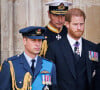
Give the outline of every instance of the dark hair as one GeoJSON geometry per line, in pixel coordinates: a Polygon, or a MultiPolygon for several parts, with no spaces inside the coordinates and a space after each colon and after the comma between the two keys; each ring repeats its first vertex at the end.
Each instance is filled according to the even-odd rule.
{"type": "Polygon", "coordinates": [[[84,11],[80,10],[82,9],[76,8],[72,8],[71,10],[70,8],[65,16],[65,19],[66,21],[71,22],[72,15],[73,16],[83,16],[85,22],[86,17],[84,11]]]}

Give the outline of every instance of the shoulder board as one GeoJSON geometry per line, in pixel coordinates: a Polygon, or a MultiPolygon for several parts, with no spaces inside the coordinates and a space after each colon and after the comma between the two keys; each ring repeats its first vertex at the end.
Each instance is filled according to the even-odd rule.
{"type": "Polygon", "coordinates": [[[17,59],[20,55],[16,55],[14,56],[10,57],[6,60],[10,61],[8,60],[13,60],[17,59]]]}
{"type": "Polygon", "coordinates": [[[39,56],[40,58],[44,60],[49,62],[54,63],[52,60],[48,60],[47,58],[39,56]]]}
{"type": "Polygon", "coordinates": [[[45,60],[52,63],[54,62],[51,60],[46,59],[48,58],[42,58],[45,60]]]}

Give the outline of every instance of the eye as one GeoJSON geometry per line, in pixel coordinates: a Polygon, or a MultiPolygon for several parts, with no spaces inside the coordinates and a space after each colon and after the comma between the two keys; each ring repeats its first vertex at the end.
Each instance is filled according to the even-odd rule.
{"type": "Polygon", "coordinates": [[[35,39],[31,39],[31,41],[35,41],[35,39]]]}
{"type": "Polygon", "coordinates": [[[72,25],[76,25],[75,26],[79,24],[75,23],[72,25]]]}
{"type": "Polygon", "coordinates": [[[38,41],[42,41],[40,38],[38,41]]]}
{"type": "Polygon", "coordinates": [[[80,25],[84,25],[84,23],[80,23],[80,25]]]}

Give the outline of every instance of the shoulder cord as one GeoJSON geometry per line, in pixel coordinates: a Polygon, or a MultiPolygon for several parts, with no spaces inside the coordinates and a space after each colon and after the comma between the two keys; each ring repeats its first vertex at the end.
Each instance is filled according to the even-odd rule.
{"type": "Polygon", "coordinates": [[[0,64],[0,72],[2,67],[0,64]]]}
{"type": "Polygon", "coordinates": [[[39,56],[42,56],[42,54],[44,58],[47,51],[48,45],[47,44],[47,40],[44,40],[42,44],[42,46],[39,56]]]}
{"type": "Polygon", "coordinates": [[[28,72],[25,74],[23,82],[23,87],[22,88],[18,88],[16,84],[15,75],[15,74],[12,62],[10,61],[7,62],[10,64],[10,69],[12,80],[12,89],[15,90],[15,89],[18,90],[31,90],[31,85],[32,77],[30,73],[28,72]]]}

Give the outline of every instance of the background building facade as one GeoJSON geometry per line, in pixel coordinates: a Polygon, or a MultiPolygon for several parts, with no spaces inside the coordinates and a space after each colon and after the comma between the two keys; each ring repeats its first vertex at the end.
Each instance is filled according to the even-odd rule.
{"type": "MultiPolygon", "coordinates": [[[[50,0],[0,0],[0,8],[1,6],[0,13],[0,45],[1,49],[0,47],[1,52],[0,57],[1,57],[0,61],[1,63],[7,58],[14,55],[22,53],[23,49],[22,38],[20,34],[19,33],[19,29],[23,28],[27,26],[43,26],[47,25],[49,20],[47,12],[48,10],[48,6],[45,6],[45,3],[48,1],[52,1],[50,0]]],[[[72,6],[69,8],[76,7],[77,7],[85,11],[87,18],[86,16],[86,21],[85,32],[83,37],[91,41],[96,43],[100,43],[100,0],[66,0],[73,2],[73,6],[72,6]]]]}

